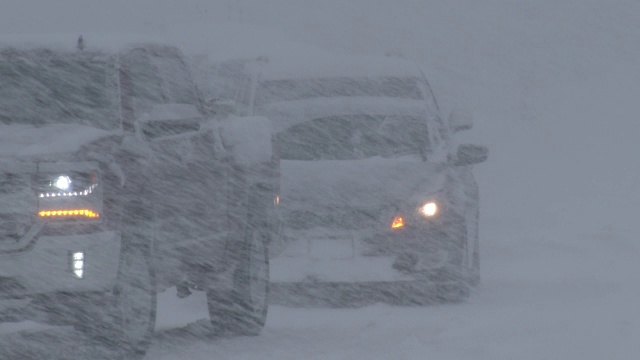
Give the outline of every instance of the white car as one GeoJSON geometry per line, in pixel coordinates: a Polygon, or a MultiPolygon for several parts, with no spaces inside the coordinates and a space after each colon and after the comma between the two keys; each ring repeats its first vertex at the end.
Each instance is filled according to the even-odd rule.
{"type": "Polygon", "coordinates": [[[488,151],[485,147],[468,144],[454,148],[454,133],[471,127],[471,118],[454,114],[445,122],[427,81],[419,67],[407,61],[394,57],[301,56],[292,61],[247,61],[244,73],[237,73],[239,61],[216,65],[213,69],[223,80],[236,77],[238,86],[230,88],[239,113],[269,117],[274,125],[281,163],[282,182],[278,208],[283,223],[281,245],[271,263],[272,288],[288,290],[278,301],[295,302],[296,295],[305,294],[339,303],[378,298],[399,303],[423,304],[437,299],[454,300],[468,297],[470,285],[480,282],[478,225],[479,203],[478,187],[472,173],[472,165],[486,160],[488,151]]]}
{"type": "Polygon", "coordinates": [[[20,306],[0,308],[0,321],[19,321],[32,318],[56,324],[71,324],[129,353],[144,354],[154,330],[157,292],[176,286],[183,297],[194,289],[206,291],[213,329],[256,335],[263,326],[267,315],[269,270],[266,247],[275,229],[273,200],[278,190],[278,164],[272,148],[271,124],[265,118],[212,118],[191,76],[189,67],[177,47],[151,42],[130,42],[96,37],[70,38],[7,42],[0,41],[0,243],[0,301],[21,300],[20,306]]]}

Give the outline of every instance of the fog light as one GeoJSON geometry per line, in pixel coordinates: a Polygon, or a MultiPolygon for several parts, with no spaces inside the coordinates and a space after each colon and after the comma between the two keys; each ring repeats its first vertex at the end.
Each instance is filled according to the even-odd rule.
{"type": "Polygon", "coordinates": [[[79,279],[83,279],[84,275],[84,253],[82,252],[74,252],[71,256],[71,269],[75,276],[75,277],[79,279]]]}

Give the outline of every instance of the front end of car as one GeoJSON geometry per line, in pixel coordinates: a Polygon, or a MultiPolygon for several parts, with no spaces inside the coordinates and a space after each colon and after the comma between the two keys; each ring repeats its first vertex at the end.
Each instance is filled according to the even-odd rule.
{"type": "MultiPolygon", "coordinates": [[[[385,281],[436,280],[436,275],[441,274],[456,254],[456,244],[452,244],[448,235],[451,225],[448,212],[452,211],[440,191],[431,196],[419,206],[390,206],[374,215],[362,213],[356,209],[330,210],[341,219],[332,216],[328,216],[331,227],[316,226],[306,227],[291,225],[292,216],[285,213],[284,217],[285,227],[283,231],[284,246],[282,251],[272,262],[272,277],[278,282],[340,282],[351,283],[385,281]],[[351,226],[341,227],[341,221],[348,222],[351,226]]],[[[325,216],[317,208],[314,214],[305,214],[317,219],[325,216]]]]}
{"type": "Polygon", "coordinates": [[[118,271],[121,241],[119,231],[112,225],[113,212],[105,196],[113,191],[106,188],[111,182],[110,157],[121,138],[121,124],[117,94],[116,55],[96,51],[72,52],[36,47],[5,47],[0,55],[1,79],[7,91],[0,101],[0,297],[4,299],[21,298],[29,299],[58,293],[65,294],[106,292],[112,291],[118,271]]]}
{"type": "Polygon", "coordinates": [[[281,200],[279,207],[284,223],[282,251],[271,261],[271,276],[275,289],[289,289],[285,293],[293,292],[303,294],[314,289],[323,289],[312,298],[322,298],[333,289],[341,289],[339,297],[352,292],[355,297],[374,294],[372,290],[363,291],[361,287],[377,289],[418,288],[425,291],[425,296],[442,294],[441,287],[452,286],[456,291],[461,281],[455,265],[460,262],[462,240],[466,234],[456,234],[466,229],[459,226],[460,210],[455,195],[447,191],[447,172],[434,164],[428,164],[418,158],[398,159],[382,159],[378,158],[349,161],[282,161],[283,181],[281,200]]]}
{"type": "Polygon", "coordinates": [[[23,298],[56,293],[105,292],[113,290],[119,265],[120,243],[120,234],[109,226],[105,220],[104,187],[101,168],[97,162],[66,162],[26,163],[14,162],[11,167],[6,162],[0,177],[0,264],[1,293],[3,298],[23,298]]]}

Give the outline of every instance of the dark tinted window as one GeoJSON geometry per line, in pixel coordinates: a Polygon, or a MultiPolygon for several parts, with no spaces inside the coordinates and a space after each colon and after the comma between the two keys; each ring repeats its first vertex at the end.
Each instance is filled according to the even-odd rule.
{"type": "Polygon", "coordinates": [[[170,103],[190,104],[197,105],[198,101],[198,95],[190,73],[186,65],[179,56],[168,51],[167,54],[153,56],[152,61],[157,68],[166,86],[167,95],[170,103]]]}
{"type": "Polygon", "coordinates": [[[187,104],[199,106],[199,96],[188,69],[179,56],[170,51],[156,52],[146,49],[138,49],[131,52],[128,57],[129,70],[131,81],[131,89],[134,101],[134,106],[138,116],[150,110],[155,104],[187,104]]]}
{"type": "Polygon", "coordinates": [[[351,115],[349,116],[334,116],[316,119],[293,126],[278,134],[277,138],[280,148],[281,159],[290,160],[340,160],[359,159],[377,156],[392,157],[408,154],[417,154],[424,155],[429,148],[427,127],[424,118],[403,116],[385,116],[351,115]]]}
{"type": "Polygon", "coordinates": [[[157,68],[150,61],[151,57],[145,49],[139,49],[131,52],[127,58],[129,76],[131,83],[131,92],[135,109],[138,116],[149,111],[156,104],[168,103],[168,98],[164,92],[162,86],[162,80],[159,75],[157,68]]]}

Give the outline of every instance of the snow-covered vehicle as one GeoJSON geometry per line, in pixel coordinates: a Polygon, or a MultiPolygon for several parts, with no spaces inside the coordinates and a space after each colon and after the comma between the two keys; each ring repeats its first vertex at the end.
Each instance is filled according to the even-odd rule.
{"type": "Polygon", "coordinates": [[[273,122],[281,163],[282,182],[278,208],[283,224],[281,245],[271,263],[272,288],[289,290],[285,295],[337,296],[328,290],[339,289],[343,294],[336,300],[367,298],[383,293],[382,299],[403,303],[426,303],[435,299],[446,300],[460,299],[469,295],[469,286],[480,282],[478,225],[479,203],[478,189],[471,166],[486,160],[488,151],[485,147],[468,144],[455,147],[454,133],[472,127],[471,117],[461,112],[452,112],[447,123],[443,120],[428,82],[417,65],[396,57],[328,57],[311,56],[289,61],[232,61],[212,67],[214,74],[223,79],[237,79],[228,90],[240,113],[265,115],[273,122]]]}
{"type": "Polygon", "coordinates": [[[273,151],[271,123],[260,117],[233,118],[214,116],[204,102],[181,52],[174,46],[145,41],[132,43],[96,36],[78,40],[70,37],[29,41],[0,40],[0,226],[0,321],[19,321],[28,317],[57,324],[71,324],[130,353],[144,353],[154,330],[157,292],[176,286],[180,295],[188,295],[192,289],[206,291],[212,327],[241,334],[257,334],[264,324],[267,312],[269,275],[267,246],[274,232],[274,199],[278,190],[278,163],[273,151]]]}

